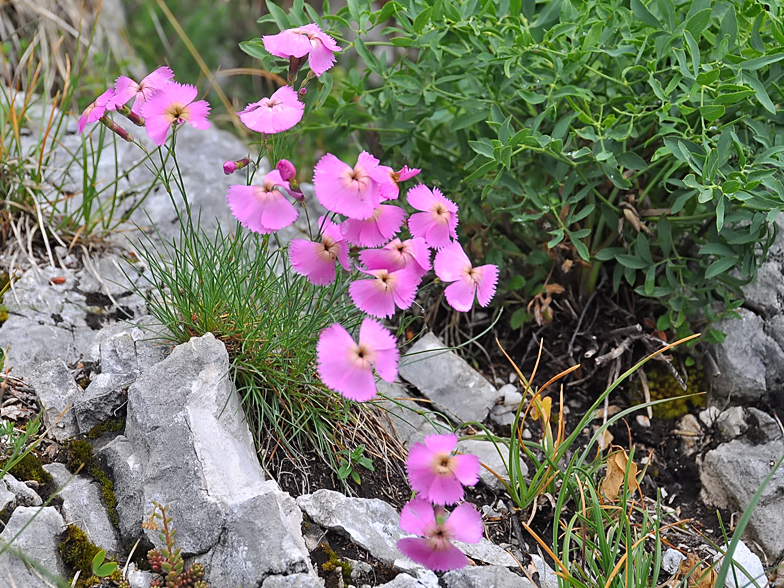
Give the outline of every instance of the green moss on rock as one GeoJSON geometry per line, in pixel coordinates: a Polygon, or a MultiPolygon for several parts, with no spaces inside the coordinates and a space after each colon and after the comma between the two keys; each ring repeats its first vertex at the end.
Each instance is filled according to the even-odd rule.
{"type": "MultiPolygon", "coordinates": [[[[41,460],[31,451],[7,471],[20,481],[26,481],[31,480],[39,483],[39,488],[37,491],[43,500],[47,500],[56,490],[56,486],[51,475],[43,469],[41,460]]],[[[7,461],[0,461],[0,469],[4,469],[6,465],[7,461]]]]}
{"type": "Polygon", "coordinates": [[[118,516],[116,511],[117,503],[112,481],[101,467],[99,462],[93,452],[93,446],[86,440],[76,439],[68,442],[66,446],[67,452],[67,466],[73,474],[82,466],[82,471],[86,473],[99,483],[102,489],[102,497],[109,513],[110,519],[115,527],[119,526],[118,516]]]}
{"type": "MultiPolygon", "coordinates": [[[[685,392],[671,374],[662,370],[654,369],[647,373],[651,400],[658,400],[699,393],[706,391],[706,383],[703,368],[694,366],[687,368],[688,381],[685,392]]],[[[687,413],[693,408],[705,407],[705,394],[674,400],[652,406],[653,416],[661,419],[676,419],[687,413]]]]}
{"type": "Polygon", "coordinates": [[[95,440],[105,433],[110,432],[120,432],[124,430],[125,426],[125,420],[113,418],[92,428],[87,434],[88,439],[95,440]]]}

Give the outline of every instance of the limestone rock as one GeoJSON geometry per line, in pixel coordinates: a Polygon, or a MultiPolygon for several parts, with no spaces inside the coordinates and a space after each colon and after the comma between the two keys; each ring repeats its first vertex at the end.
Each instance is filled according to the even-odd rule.
{"type": "Polygon", "coordinates": [[[721,398],[731,397],[732,401],[746,404],[755,402],[766,396],[770,390],[777,389],[784,373],[784,353],[775,340],[765,333],[763,319],[750,311],[741,308],[737,310],[741,319],[721,321],[716,327],[727,335],[724,341],[716,346],[716,360],[721,373],[714,381],[714,392],[721,398]]]}
{"type": "MultiPolygon", "coordinates": [[[[732,566],[727,576],[725,586],[727,588],[767,588],[768,582],[762,563],[759,557],[752,552],[742,540],[737,545],[732,557],[732,566]]],[[[725,558],[719,553],[714,558],[714,562],[720,562],[725,558]]],[[[726,543],[720,552],[725,553],[728,547],[726,543]]],[[[717,564],[716,570],[718,570],[721,564],[717,564]]]]}
{"type": "Polygon", "coordinates": [[[435,408],[443,407],[447,416],[456,422],[483,421],[499,396],[494,386],[453,351],[444,349],[444,345],[433,333],[428,333],[413,345],[400,365],[399,375],[418,388],[423,395],[436,404],[435,408]]]}
{"type": "Polygon", "coordinates": [[[746,432],[748,425],[746,422],[746,413],[743,407],[737,406],[729,408],[721,413],[716,421],[716,425],[720,433],[725,440],[731,440],[736,438],[746,432]]]}
{"type": "Polygon", "coordinates": [[[396,401],[384,400],[383,405],[389,424],[389,428],[393,429],[404,444],[409,447],[415,443],[422,443],[425,436],[435,434],[443,434],[452,431],[452,427],[446,423],[441,416],[424,408],[413,401],[405,399],[410,397],[405,388],[399,383],[390,384],[382,380],[378,384],[379,393],[396,401]]]}
{"type": "MultiPolygon", "coordinates": [[[[457,447],[458,452],[473,454],[477,456],[482,464],[488,467],[503,478],[508,483],[509,481],[509,475],[505,461],[509,459],[508,448],[504,445],[500,444],[497,449],[491,441],[469,440],[459,441],[457,447]],[[499,450],[504,453],[503,457],[499,454],[499,450]]],[[[479,474],[481,481],[489,487],[495,490],[499,491],[503,489],[503,485],[499,479],[485,467],[481,467],[479,474]]],[[[519,465],[521,475],[524,477],[528,475],[528,467],[522,460],[519,465]]]]}
{"type": "MultiPolygon", "coordinates": [[[[735,512],[745,511],[753,496],[771,470],[771,464],[776,462],[784,453],[784,441],[778,440],[755,446],[743,440],[737,439],[706,453],[703,459],[699,461],[703,500],[708,504],[735,512]]],[[[748,530],[772,560],[777,560],[784,556],[784,535],[780,532],[784,525],[784,468],[780,468],[766,487],[750,519],[748,530]]]]}
{"type": "Polygon", "coordinates": [[[59,442],[65,441],[79,433],[73,406],[85,393],[75,382],[68,367],[61,359],[44,362],[30,374],[29,380],[31,385],[35,390],[43,410],[43,421],[46,428],[52,427],[49,435],[59,442]]]}
{"type": "MultiPolygon", "coordinates": [[[[20,533],[13,543],[13,547],[42,569],[61,578],[66,576],[66,570],[59,556],[58,547],[60,536],[65,527],[65,522],[54,507],[37,508],[20,506],[15,510],[0,536],[5,543],[20,533]]],[[[10,550],[0,555],[0,588],[49,588],[50,584],[33,571],[10,550]]]]}
{"type": "Polygon", "coordinates": [[[41,506],[43,502],[40,496],[31,488],[22,482],[16,479],[13,475],[6,473],[0,483],[5,485],[9,491],[15,495],[16,504],[21,506],[34,507],[41,506]]]}
{"type": "Polygon", "coordinates": [[[505,567],[495,566],[488,566],[484,567],[468,567],[461,570],[448,571],[443,577],[447,588],[537,588],[529,579],[517,575],[505,567]]]}
{"type": "Polygon", "coordinates": [[[267,578],[261,586],[261,588],[322,588],[324,583],[320,580],[310,575],[301,573],[282,576],[271,576],[267,578]]]}
{"type": "Polygon", "coordinates": [[[107,553],[119,555],[121,547],[117,533],[110,519],[105,505],[102,500],[102,488],[99,484],[84,476],[80,475],[73,477],[64,464],[55,463],[42,466],[53,478],[55,483],[60,489],[58,496],[63,500],[61,512],[67,524],[74,524],[87,534],[88,538],[96,545],[104,549],[107,553]]]}
{"type": "MultiPolygon", "coordinates": [[[[168,505],[178,531],[178,543],[184,554],[201,554],[217,544],[224,526],[224,519],[229,508],[264,493],[264,475],[257,458],[251,434],[229,376],[229,361],[225,346],[209,334],[176,347],[169,357],[146,370],[129,389],[125,436],[118,437],[100,451],[114,473],[122,539],[134,541],[141,531],[140,525],[151,513],[153,501],[168,505]]],[[[150,540],[158,544],[158,533],[148,531],[150,540]]]]}

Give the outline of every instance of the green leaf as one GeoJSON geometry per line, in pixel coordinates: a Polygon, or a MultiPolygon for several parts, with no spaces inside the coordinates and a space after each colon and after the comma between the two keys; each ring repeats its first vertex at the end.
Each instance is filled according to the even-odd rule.
{"type": "Polygon", "coordinates": [[[712,9],[706,8],[693,15],[686,23],[684,27],[685,30],[690,32],[695,40],[699,40],[704,30],[709,26],[712,9]]]}
{"type": "Polygon", "coordinates": [[[643,170],[647,169],[648,165],[640,156],[632,152],[626,152],[615,157],[618,164],[627,169],[636,170],[643,170]]]}
{"type": "Polygon", "coordinates": [[[454,132],[471,126],[479,122],[486,121],[489,112],[483,110],[473,111],[469,110],[455,118],[450,126],[450,132],[454,132]]]}
{"type": "Polygon", "coordinates": [[[744,81],[750,85],[754,89],[757,100],[762,104],[764,108],[773,114],[777,113],[775,107],[762,83],[759,80],[754,74],[748,74],[744,73],[743,77],[744,81]]]}
{"type": "Polygon", "coordinates": [[[478,178],[484,177],[486,175],[497,168],[500,163],[494,160],[486,163],[481,166],[467,177],[462,180],[462,182],[467,184],[478,178]]]}
{"type": "Polygon", "coordinates": [[[405,7],[397,2],[393,0],[386,3],[378,14],[377,16],[376,23],[384,22],[392,17],[393,14],[397,14],[398,11],[404,11],[405,7]]]}
{"type": "Polygon", "coordinates": [[[727,37],[729,44],[729,48],[733,47],[737,44],[738,26],[736,12],[733,4],[729,2],[729,6],[725,13],[721,23],[717,41],[721,41],[721,39],[727,37]]]}
{"type": "Polygon", "coordinates": [[[725,105],[706,105],[699,108],[702,118],[709,122],[715,121],[725,114],[725,105]]]}
{"type": "Polygon", "coordinates": [[[372,70],[378,69],[378,61],[376,57],[366,48],[363,40],[358,36],[354,40],[356,50],[359,55],[367,65],[371,67],[372,70]]]}
{"type": "Polygon", "coordinates": [[[270,14],[281,31],[292,28],[291,24],[285,12],[271,0],[266,0],[266,5],[270,14]]]}
{"type": "Polygon", "coordinates": [[[413,25],[415,32],[421,33],[425,26],[429,22],[432,11],[432,7],[428,7],[419,14],[415,19],[413,25]]]}
{"type": "Polygon", "coordinates": [[[530,322],[531,318],[524,307],[516,310],[512,315],[510,319],[510,324],[511,328],[515,330],[520,328],[524,324],[530,322]]]}
{"type": "Polygon", "coordinates": [[[271,55],[265,50],[261,39],[252,39],[254,40],[240,42],[239,45],[242,51],[254,58],[259,59],[263,59],[271,55]]]}
{"type": "Polygon", "coordinates": [[[741,68],[748,71],[754,71],[766,66],[784,59],[784,51],[780,50],[779,52],[744,61],[739,64],[741,68]]]}
{"type": "Polygon", "coordinates": [[[706,269],[705,278],[709,279],[726,272],[733,268],[737,263],[738,261],[736,257],[724,257],[715,261],[706,269]]]}
{"type": "Polygon", "coordinates": [[[468,143],[472,150],[479,154],[491,159],[495,159],[494,147],[489,141],[488,139],[484,138],[477,141],[469,141],[468,143]]]}
{"type": "Polygon", "coordinates": [[[663,28],[659,21],[647,8],[640,0],[631,0],[630,6],[635,17],[647,25],[654,28],[659,29],[663,28]]]}
{"type": "Polygon", "coordinates": [[[713,69],[709,71],[701,73],[697,76],[696,81],[701,85],[710,85],[717,81],[720,75],[720,69],[713,69]]]}
{"type": "Polygon", "coordinates": [[[577,251],[581,258],[585,261],[589,261],[590,255],[586,245],[577,237],[577,233],[571,231],[567,231],[570,241],[577,251]]]}
{"type": "Polygon", "coordinates": [[[635,256],[627,254],[618,254],[614,257],[621,265],[627,268],[636,269],[646,269],[649,265],[649,263],[635,256]]]}
{"type": "Polygon", "coordinates": [[[414,40],[407,37],[392,37],[390,40],[393,46],[402,47],[407,47],[411,46],[415,44],[414,40]]]}
{"type": "Polygon", "coordinates": [[[655,286],[656,270],[656,265],[651,265],[647,271],[645,279],[644,288],[646,295],[650,296],[653,294],[655,286]]]}
{"type": "Polygon", "coordinates": [[[329,72],[325,72],[318,78],[321,85],[316,103],[314,106],[314,110],[321,108],[329,96],[333,86],[333,78],[329,72]]]}

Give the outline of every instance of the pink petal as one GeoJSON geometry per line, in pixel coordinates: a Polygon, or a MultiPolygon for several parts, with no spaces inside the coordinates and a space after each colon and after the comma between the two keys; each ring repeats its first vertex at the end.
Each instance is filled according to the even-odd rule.
{"type": "Polygon", "coordinates": [[[461,454],[453,457],[455,464],[453,470],[455,476],[463,486],[472,486],[476,485],[479,479],[479,473],[481,466],[480,460],[476,455],[470,454],[461,454]]]}
{"type": "Polygon", "coordinates": [[[458,242],[452,242],[437,252],[434,262],[434,267],[436,274],[441,281],[446,282],[453,282],[458,280],[466,274],[466,270],[470,270],[472,266],[470,261],[461,246],[458,242]]]}
{"type": "Polygon", "coordinates": [[[174,72],[167,66],[161,66],[146,76],[140,85],[148,86],[154,89],[161,89],[174,78],[174,72]]]}
{"type": "Polygon", "coordinates": [[[424,239],[420,238],[415,238],[405,241],[404,243],[410,246],[412,250],[412,255],[415,261],[420,267],[423,274],[431,269],[430,251],[424,239]]]}
{"type": "Polygon", "coordinates": [[[125,76],[119,76],[115,81],[114,89],[115,91],[115,95],[113,101],[114,105],[125,105],[131,98],[136,96],[139,86],[135,81],[125,76]]]}
{"type": "Polygon", "coordinates": [[[474,269],[475,275],[475,280],[477,284],[477,298],[481,306],[487,307],[495,292],[498,278],[498,269],[496,265],[488,264],[474,269]]]}
{"type": "Polygon", "coordinates": [[[145,127],[148,135],[155,145],[162,146],[165,142],[168,131],[171,126],[171,122],[169,122],[165,116],[161,115],[145,116],[145,127]]]}
{"type": "Polygon", "coordinates": [[[318,370],[319,376],[324,384],[331,389],[352,400],[363,401],[373,398],[376,394],[375,380],[369,365],[365,368],[356,363],[356,345],[353,339],[345,329],[339,324],[333,324],[322,332],[317,346],[318,370]]]}
{"type": "Polygon", "coordinates": [[[434,202],[435,198],[431,190],[423,184],[419,184],[409,189],[407,195],[408,203],[417,210],[424,211],[428,211],[432,202],[434,202]]]}
{"type": "Polygon", "coordinates": [[[399,525],[402,530],[408,533],[422,536],[426,536],[431,533],[436,527],[435,515],[433,506],[425,500],[419,497],[416,497],[404,505],[401,512],[399,525]]]}
{"type": "Polygon", "coordinates": [[[318,77],[332,67],[336,61],[333,51],[328,48],[320,39],[312,39],[312,48],[309,55],[308,65],[316,76],[318,77]]]}
{"type": "Polygon", "coordinates": [[[367,247],[376,247],[384,244],[394,237],[400,229],[407,213],[401,208],[396,206],[380,205],[375,208],[373,215],[368,218],[359,220],[349,218],[343,224],[343,235],[349,243],[367,247]]]}
{"type": "Polygon", "coordinates": [[[395,304],[391,290],[387,290],[381,282],[375,278],[354,281],[349,287],[349,293],[352,300],[357,307],[364,312],[377,318],[390,317],[395,313],[395,304]]]}
{"type": "Polygon", "coordinates": [[[371,318],[365,318],[362,323],[360,330],[360,335],[359,339],[360,343],[365,344],[375,351],[375,358],[372,360],[373,366],[380,377],[386,381],[393,382],[397,376],[399,355],[395,338],[390,331],[371,318]]]}
{"type": "Polygon", "coordinates": [[[450,538],[466,543],[478,543],[481,539],[483,535],[483,525],[481,515],[471,504],[463,503],[454,509],[442,527],[449,534],[450,538]]]}
{"type": "Polygon", "coordinates": [[[210,127],[210,124],[207,119],[210,111],[210,106],[208,102],[200,99],[199,101],[193,102],[186,107],[187,116],[182,117],[192,126],[197,129],[206,129],[210,127]]]}
{"type": "Polygon", "coordinates": [[[467,276],[462,279],[456,281],[445,289],[445,294],[447,301],[454,309],[462,312],[466,312],[470,311],[473,305],[474,297],[476,289],[476,285],[467,276]]]}
{"type": "Polygon", "coordinates": [[[341,49],[333,38],[322,31],[318,25],[314,23],[310,23],[299,28],[308,32],[311,42],[317,37],[328,49],[335,52],[339,52],[341,49]]]}
{"type": "Polygon", "coordinates": [[[426,446],[420,443],[416,443],[410,448],[406,463],[406,468],[411,488],[426,497],[431,486],[436,476],[432,466],[434,455],[426,446]]]}
{"type": "Polygon", "coordinates": [[[434,454],[451,454],[455,449],[458,441],[457,436],[453,433],[448,433],[446,434],[434,434],[425,436],[424,441],[425,446],[434,454]]]}
{"type": "MultiPolygon", "coordinates": [[[[255,197],[254,191],[258,188],[254,186],[234,185],[228,188],[227,201],[232,213],[239,221],[242,225],[251,231],[264,234],[270,232],[261,222],[262,203],[255,197]]],[[[149,119],[147,124],[149,128],[149,119]]]]}
{"type": "Polygon", "coordinates": [[[266,202],[262,211],[261,223],[272,232],[288,226],[294,222],[298,216],[298,211],[279,191],[275,190],[267,193],[276,195],[278,196],[270,196],[266,202]]]}
{"type": "Polygon", "coordinates": [[[296,169],[294,165],[289,161],[285,159],[280,159],[276,167],[280,174],[282,179],[286,181],[292,178],[296,177],[296,169]]]}
{"type": "Polygon", "coordinates": [[[301,120],[304,113],[304,104],[298,100],[296,91],[287,86],[282,86],[269,98],[264,98],[258,102],[249,105],[239,113],[240,118],[247,127],[258,132],[269,134],[273,134],[285,131],[293,127],[301,120]]]}
{"type": "Polygon", "coordinates": [[[263,36],[262,39],[265,49],[272,55],[283,58],[296,57],[301,57],[309,53],[311,49],[311,44],[310,40],[306,34],[302,34],[299,29],[288,29],[278,34],[263,36]]]}
{"type": "Polygon", "coordinates": [[[426,498],[435,504],[443,505],[456,503],[463,498],[464,494],[463,485],[452,475],[441,475],[435,474],[428,488],[422,492],[423,497],[426,498]]]}
{"type": "Polygon", "coordinates": [[[427,539],[417,538],[405,538],[397,541],[397,548],[411,560],[424,566],[429,569],[436,571],[447,571],[464,568],[468,563],[466,556],[459,549],[448,543],[443,550],[434,550],[430,545],[427,539]]]}
{"type": "Polygon", "coordinates": [[[408,309],[412,305],[415,298],[420,281],[420,275],[412,270],[404,269],[391,273],[395,278],[395,282],[392,289],[394,303],[401,309],[408,309]]]}
{"type": "Polygon", "coordinates": [[[335,262],[329,256],[324,254],[324,248],[321,242],[316,243],[303,239],[295,239],[290,242],[289,249],[289,255],[292,266],[296,272],[307,277],[309,281],[315,285],[327,285],[333,282],[335,278],[335,262]]]}
{"type": "MultiPolygon", "coordinates": [[[[424,236],[425,240],[430,247],[437,248],[441,248],[447,246],[452,240],[457,238],[456,232],[451,229],[449,224],[435,222],[431,222],[424,236]]],[[[429,213],[417,213],[420,214],[431,214],[429,213]]]]}
{"type": "Polygon", "coordinates": [[[397,173],[398,177],[398,181],[405,181],[417,175],[421,172],[421,169],[414,168],[410,169],[406,166],[405,166],[397,173]]]}
{"type": "Polygon", "coordinates": [[[385,269],[389,271],[395,271],[406,267],[406,261],[404,257],[396,251],[385,247],[378,249],[365,249],[359,253],[359,259],[366,268],[371,270],[376,269],[385,269]]]}
{"type": "MultiPolygon", "coordinates": [[[[320,159],[314,170],[314,186],[318,200],[327,210],[341,214],[353,219],[363,219],[372,215],[375,207],[380,202],[380,195],[376,183],[366,170],[361,181],[351,180],[351,174],[355,173],[353,168],[344,163],[332,154],[328,154],[320,159]]],[[[360,167],[359,161],[356,168],[360,167]]]]}

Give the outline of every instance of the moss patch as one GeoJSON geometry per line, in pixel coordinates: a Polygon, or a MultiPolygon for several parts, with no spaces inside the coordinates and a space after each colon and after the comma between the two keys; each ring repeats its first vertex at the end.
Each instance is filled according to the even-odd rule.
{"type": "MultiPolygon", "coordinates": [[[[45,502],[55,492],[56,486],[51,475],[43,469],[41,461],[34,453],[30,452],[12,467],[8,472],[20,481],[25,481],[32,480],[38,482],[39,486],[37,492],[45,502]]],[[[7,461],[0,461],[0,468],[5,468],[7,461]]]]}
{"type": "Polygon", "coordinates": [[[339,571],[341,574],[346,585],[351,584],[351,575],[353,568],[348,562],[341,560],[337,553],[324,543],[321,543],[314,551],[319,552],[316,557],[320,564],[321,570],[327,573],[339,571]]]}
{"type": "Polygon", "coordinates": [[[71,473],[75,473],[79,467],[101,485],[102,491],[102,497],[109,513],[110,518],[114,526],[118,528],[119,524],[118,518],[116,510],[117,504],[116,497],[113,488],[113,482],[103,470],[93,452],[93,447],[88,441],[76,439],[71,441],[66,445],[67,465],[71,473]]]}
{"type": "MultiPolygon", "coordinates": [[[[663,370],[654,369],[647,373],[651,400],[659,400],[707,391],[703,368],[694,366],[687,368],[688,379],[686,392],[681,388],[672,375],[663,370]]],[[[681,417],[693,408],[704,407],[706,402],[704,394],[698,396],[666,402],[652,407],[653,415],[658,418],[665,419],[675,419],[681,417]]]]}
{"type": "Polygon", "coordinates": [[[95,440],[105,433],[110,432],[119,432],[124,431],[125,425],[125,420],[113,418],[92,428],[87,434],[88,439],[95,440]]]}
{"type": "MultiPolygon", "coordinates": [[[[119,584],[122,579],[122,573],[119,567],[108,578],[100,578],[93,575],[92,566],[93,559],[101,548],[92,543],[84,532],[75,525],[69,525],[66,529],[59,544],[59,550],[64,562],[73,575],[79,570],[81,572],[75,588],[86,588],[103,585],[107,579],[119,584]]],[[[115,560],[107,559],[106,562],[115,560]]]]}

